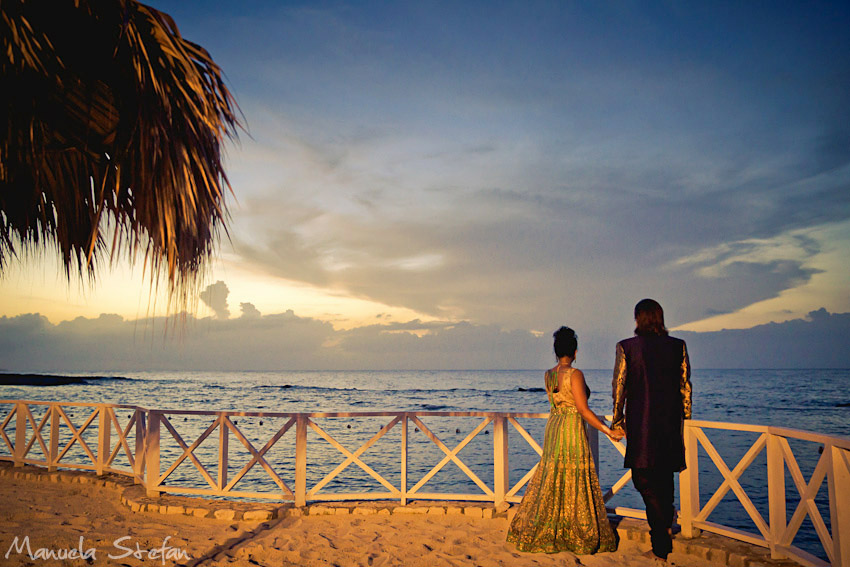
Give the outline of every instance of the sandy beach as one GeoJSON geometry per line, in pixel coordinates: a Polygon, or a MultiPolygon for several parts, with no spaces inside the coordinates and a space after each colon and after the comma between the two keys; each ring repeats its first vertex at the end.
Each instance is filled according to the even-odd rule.
{"type": "MultiPolygon", "coordinates": [[[[617,552],[578,557],[567,553],[549,555],[520,553],[504,542],[508,524],[507,517],[477,518],[462,514],[356,514],[351,507],[342,514],[325,512],[298,516],[286,514],[264,521],[193,516],[188,513],[163,513],[131,510],[125,494],[141,487],[98,479],[94,475],[62,472],[49,475],[42,469],[31,475],[3,463],[0,469],[0,553],[2,565],[127,565],[342,566],[503,566],[571,565],[640,567],[658,564],[640,555],[649,548],[641,522],[627,521],[619,526],[620,542],[617,552]],[[65,549],[69,559],[43,560],[49,552],[62,553],[65,549]]],[[[685,549],[683,543],[669,558],[676,565],[699,567],[737,563],[744,567],[757,564],[751,559],[717,553],[703,543],[702,547],[685,549]]],[[[182,499],[210,508],[211,503],[196,499],[182,499]]]]}

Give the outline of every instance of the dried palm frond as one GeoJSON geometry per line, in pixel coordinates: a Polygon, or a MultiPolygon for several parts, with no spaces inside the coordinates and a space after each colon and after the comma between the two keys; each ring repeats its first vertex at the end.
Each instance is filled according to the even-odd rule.
{"type": "Polygon", "coordinates": [[[0,0],[0,199],[0,272],[20,251],[55,244],[68,278],[75,273],[95,278],[103,257],[142,257],[155,275],[166,275],[172,293],[183,299],[194,291],[217,243],[219,230],[226,230],[225,189],[230,187],[221,162],[224,138],[235,138],[239,124],[235,102],[225,85],[219,68],[203,48],[183,38],[170,16],[132,0],[0,0]]]}

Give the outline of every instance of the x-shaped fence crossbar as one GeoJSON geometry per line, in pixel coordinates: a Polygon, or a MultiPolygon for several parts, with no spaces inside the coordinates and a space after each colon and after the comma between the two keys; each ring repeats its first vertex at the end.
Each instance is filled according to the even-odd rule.
{"type": "Polygon", "coordinates": [[[110,472],[127,474],[128,470],[111,467],[122,450],[130,466],[130,476],[134,476],[140,483],[143,452],[138,449],[143,445],[144,433],[144,409],[131,406],[120,406],[105,404],[64,404],[53,402],[19,401],[0,401],[13,404],[9,412],[0,424],[0,435],[15,464],[31,464],[45,466],[52,470],[61,467],[75,469],[92,470],[99,474],[110,472]],[[115,413],[116,408],[129,408],[134,410],[126,426],[122,428],[115,413]],[[67,411],[69,407],[79,411],[91,410],[84,422],[78,427],[67,411]],[[98,445],[96,449],[92,448],[84,437],[85,432],[95,429],[98,445]],[[68,461],[67,457],[76,444],[83,456],[77,455],[74,461],[68,461]],[[40,419],[35,417],[31,406],[44,406],[45,410],[40,419]],[[11,440],[5,430],[15,420],[15,441],[11,440]],[[129,445],[131,430],[135,426],[136,450],[131,449],[129,445]],[[63,426],[66,431],[64,444],[60,447],[63,426]],[[41,450],[41,456],[32,453],[36,444],[41,450]],[[117,438],[113,445],[111,436],[113,427],[117,438]],[[48,437],[45,441],[46,429],[48,437]]]}
{"type": "Polygon", "coordinates": [[[770,549],[773,558],[791,558],[805,566],[850,565],[850,439],[846,439],[775,427],[695,421],[688,421],[685,426],[685,437],[687,468],[680,476],[680,492],[682,533],[691,538],[704,530],[770,549]],[[742,431],[759,435],[734,467],[730,468],[706,433],[708,429],[742,431]],[[769,518],[765,520],[740,482],[742,476],[762,452],[766,452],[769,518]],[[731,490],[757,529],[757,534],[711,522],[708,517],[731,490]],[[806,481],[788,439],[796,439],[821,444],[821,454],[810,477],[806,481]],[[706,462],[698,459],[701,446],[723,480],[704,505],[700,505],[699,464],[706,462]],[[806,516],[810,518],[828,561],[792,545],[806,516]],[[825,480],[829,482],[830,527],[826,523],[815,501],[825,480]],[[787,517],[786,470],[792,479],[800,499],[788,521],[787,517]]]}

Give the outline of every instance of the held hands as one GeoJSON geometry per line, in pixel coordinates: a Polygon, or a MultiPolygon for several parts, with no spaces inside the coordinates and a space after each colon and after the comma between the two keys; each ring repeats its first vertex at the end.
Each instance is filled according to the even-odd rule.
{"type": "Polygon", "coordinates": [[[613,441],[619,441],[625,438],[625,431],[621,429],[612,430],[606,426],[605,434],[613,441]]]}

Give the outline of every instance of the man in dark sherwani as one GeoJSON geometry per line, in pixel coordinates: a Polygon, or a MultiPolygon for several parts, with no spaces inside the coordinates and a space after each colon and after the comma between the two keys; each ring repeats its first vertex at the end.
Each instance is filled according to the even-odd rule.
{"type": "Polygon", "coordinates": [[[625,429],[627,442],[624,467],[632,469],[633,483],[644,500],[650,531],[653,555],[663,561],[672,550],[671,528],[674,516],[674,491],[673,474],[686,469],[683,436],[683,420],[691,418],[691,399],[690,366],[685,342],[669,336],[664,324],[663,311],[659,303],[651,299],[644,299],[635,306],[636,336],[617,343],[613,385],[614,413],[611,429],[625,429]]]}

